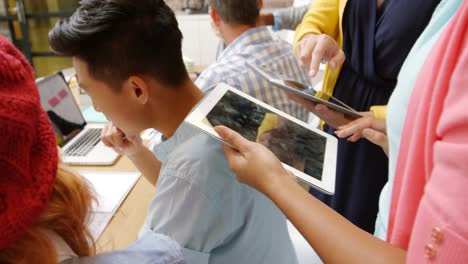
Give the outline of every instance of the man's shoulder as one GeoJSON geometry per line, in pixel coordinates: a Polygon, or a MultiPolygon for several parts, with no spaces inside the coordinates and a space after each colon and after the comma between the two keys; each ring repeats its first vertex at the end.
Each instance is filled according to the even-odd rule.
{"type": "Polygon", "coordinates": [[[252,43],[248,45],[247,45],[240,50],[239,54],[261,55],[261,53],[293,53],[293,48],[291,44],[283,40],[275,38],[271,38],[273,39],[263,41],[258,43],[252,43]]]}
{"type": "Polygon", "coordinates": [[[275,39],[270,40],[258,43],[252,43],[243,47],[236,52],[231,53],[228,57],[224,58],[216,68],[222,70],[230,69],[228,70],[237,74],[246,74],[251,71],[245,62],[248,62],[259,65],[267,65],[290,64],[299,65],[295,57],[292,46],[284,41],[275,39]]]}
{"type": "Polygon", "coordinates": [[[180,157],[181,156],[185,159],[197,160],[203,157],[199,154],[210,155],[223,153],[222,142],[202,132],[200,132],[184,141],[184,142],[178,145],[170,155],[169,158],[176,158],[176,156],[180,157]]]}
{"type": "Polygon", "coordinates": [[[238,185],[233,172],[229,169],[227,160],[223,150],[223,144],[219,141],[203,133],[199,133],[181,144],[169,155],[168,159],[161,169],[161,176],[180,179],[191,185],[195,185],[205,191],[219,189],[227,185],[238,185]]]}
{"type": "Polygon", "coordinates": [[[202,72],[201,76],[213,74],[217,74],[221,78],[225,76],[218,74],[230,74],[242,71],[242,69],[246,67],[245,64],[244,60],[242,60],[241,54],[233,54],[229,56],[224,58],[223,59],[216,62],[211,65],[202,72]]]}
{"type": "Polygon", "coordinates": [[[244,74],[248,71],[245,62],[248,61],[265,63],[269,61],[281,60],[294,58],[292,45],[284,41],[276,39],[272,39],[258,43],[253,42],[231,51],[227,52],[227,54],[218,61],[211,65],[203,71],[199,78],[198,82],[202,84],[202,80],[206,81],[217,78],[221,81],[239,74],[244,74]]]}
{"type": "Polygon", "coordinates": [[[245,71],[245,67],[244,62],[240,61],[222,60],[224,61],[219,61],[211,65],[202,72],[195,82],[195,85],[203,91],[207,91],[208,89],[221,82],[226,82],[234,76],[238,75],[244,71],[245,71]]]}
{"type": "Polygon", "coordinates": [[[277,61],[288,60],[295,63],[295,58],[293,54],[292,49],[288,49],[288,47],[275,47],[275,45],[261,45],[260,47],[248,46],[243,50],[231,54],[217,62],[211,65],[203,71],[195,83],[200,86],[206,85],[206,83],[212,84],[221,82],[246,74],[251,71],[246,64],[247,60],[252,63],[259,64],[277,63],[277,61]]]}

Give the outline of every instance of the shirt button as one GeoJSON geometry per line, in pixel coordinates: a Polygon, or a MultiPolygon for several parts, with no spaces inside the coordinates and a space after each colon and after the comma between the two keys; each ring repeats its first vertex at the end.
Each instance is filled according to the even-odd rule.
{"type": "Polygon", "coordinates": [[[434,227],[432,228],[431,239],[434,243],[439,244],[442,242],[443,238],[443,234],[440,228],[438,227],[434,227]]]}
{"type": "Polygon", "coordinates": [[[426,244],[425,249],[424,247],[424,251],[426,258],[429,258],[427,259],[432,260],[436,257],[437,251],[433,245],[431,244],[426,244]]]}

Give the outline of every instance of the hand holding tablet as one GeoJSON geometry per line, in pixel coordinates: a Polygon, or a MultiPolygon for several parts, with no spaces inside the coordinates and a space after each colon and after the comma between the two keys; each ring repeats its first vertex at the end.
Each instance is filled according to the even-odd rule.
{"type": "MultiPolygon", "coordinates": [[[[348,115],[330,108],[323,104],[313,102],[309,100],[297,95],[292,93],[286,92],[289,99],[294,101],[300,104],[305,107],[308,111],[312,113],[322,120],[328,125],[336,129],[340,127],[348,124],[360,118],[356,117],[351,117],[348,115]]],[[[367,113],[358,113],[363,116],[367,113]]]]}
{"type": "Polygon", "coordinates": [[[251,141],[257,142],[265,146],[279,158],[286,169],[311,186],[329,194],[334,194],[337,142],[335,138],[313,127],[251,97],[225,84],[219,84],[210,94],[206,96],[190,114],[185,121],[217,139],[222,140],[215,131],[213,127],[221,125],[232,129],[251,141]]]}
{"type": "Polygon", "coordinates": [[[224,126],[216,126],[215,130],[225,142],[234,147],[225,146],[225,151],[229,164],[229,168],[236,173],[236,176],[239,182],[246,184],[267,195],[268,190],[276,190],[283,185],[284,180],[290,180],[294,175],[283,167],[280,160],[267,148],[261,144],[257,144],[244,138],[236,132],[224,126]]]}

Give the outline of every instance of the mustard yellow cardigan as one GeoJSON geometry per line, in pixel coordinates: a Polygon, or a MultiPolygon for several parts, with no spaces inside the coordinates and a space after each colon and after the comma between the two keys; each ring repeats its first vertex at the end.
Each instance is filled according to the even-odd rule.
{"type": "MultiPolygon", "coordinates": [[[[304,17],[300,25],[297,27],[294,42],[294,48],[297,44],[306,34],[326,34],[334,38],[341,47],[343,46],[343,37],[342,20],[347,0],[314,0],[309,10],[304,17]]],[[[331,95],[340,73],[341,67],[335,70],[331,70],[327,64],[324,76],[322,91],[326,94],[331,95]]],[[[378,119],[385,119],[386,113],[386,106],[374,106],[370,109],[378,119]]]]}

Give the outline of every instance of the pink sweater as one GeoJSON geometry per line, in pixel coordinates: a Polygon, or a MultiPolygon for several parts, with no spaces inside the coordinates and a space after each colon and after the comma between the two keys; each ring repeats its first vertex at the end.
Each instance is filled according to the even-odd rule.
{"type": "Polygon", "coordinates": [[[408,263],[468,263],[468,1],[464,1],[433,49],[420,74],[410,101],[409,107],[401,144],[393,192],[388,235],[387,240],[394,245],[408,250],[408,263]]]}

